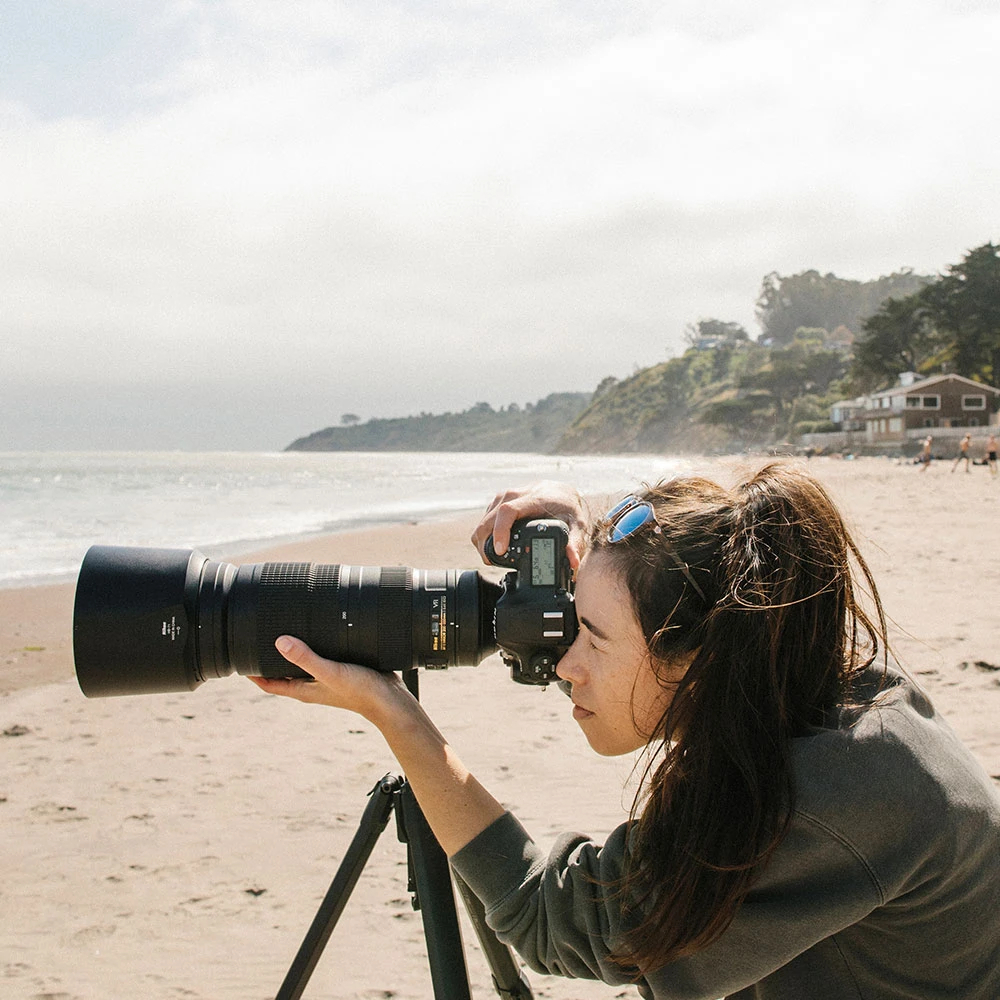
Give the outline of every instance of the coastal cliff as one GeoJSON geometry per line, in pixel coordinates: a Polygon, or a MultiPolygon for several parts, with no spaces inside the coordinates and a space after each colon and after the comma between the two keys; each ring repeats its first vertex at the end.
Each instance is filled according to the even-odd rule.
{"type": "Polygon", "coordinates": [[[416,416],[386,419],[379,418],[324,429],[295,440],[285,451],[492,451],[550,453],[555,451],[565,430],[590,403],[593,394],[586,392],[574,393],[554,393],[533,404],[494,409],[488,403],[479,403],[465,412],[438,414],[423,413],[416,416]]]}

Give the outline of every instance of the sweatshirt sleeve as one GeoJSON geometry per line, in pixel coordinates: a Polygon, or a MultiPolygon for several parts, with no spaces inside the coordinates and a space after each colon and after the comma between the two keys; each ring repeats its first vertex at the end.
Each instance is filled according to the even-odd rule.
{"type": "Polygon", "coordinates": [[[620,877],[626,827],[616,828],[602,848],[577,833],[562,836],[547,858],[512,814],[506,813],[451,858],[452,865],[485,905],[487,921],[500,940],[514,948],[533,972],[576,978],[599,979],[610,984],[637,983],[633,970],[624,969],[609,959],[610,952],[621,939],[620,911],[610,888],[620,877]]]}
{"type": "Polygon", "coordinates": [[[530,969],[544,974],[600,979],[610,984],[634,983],[642,996],[676,1000],[707,1000],[739,993],[809,952],[795,967],[806,976],[836,977],[829,955],[813,946],[865,916],[881,903],[880,890],[863,860],[847,843],[810,818],[798,816],[786,838],[726,932],[708,948],[640,978],[608,959],[624,933],[621,911],[611,886],[620,877],[626,827],[616,829],[602,848],[576,834],[561,838],[547,858],[510,813],[500,818],[451,859],[457,871],[484,903],[488,922],[500,940],[516,949],[530,969]]]}

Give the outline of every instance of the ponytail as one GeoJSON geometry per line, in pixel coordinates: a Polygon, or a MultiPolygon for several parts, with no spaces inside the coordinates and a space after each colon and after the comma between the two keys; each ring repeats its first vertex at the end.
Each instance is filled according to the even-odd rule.
{"type": "Polygon", "coordinates": [[[617,957],[621,963],[647,971],[704,948],[725,931],[753,883],[786,832],[795,800],[790,740],[824,724],[832,710],[857,702],[858,677],[886,648],[884,616],[872,576],[830,496],[814,479],[789,466],[772,463],[730,492],[702,479],[676,480],[642,494],[654,506],[659,532],[639,533],[615,545],[602,541],[602,526],[596,526],[592,543],[611,557],[628,588],[655,667],[688,650],[694,656],[657,729],[644,787],[633,806],[629,856],[619,889],[638,922],[617,957]],[[855,592],[855,570],[874,603],[875,621],[862,609],[855,592]],[[680,559],[689,576],[670,569],[680,559]],[[698,581],[698,593],[685,582],[688,577],[698,581]]]}

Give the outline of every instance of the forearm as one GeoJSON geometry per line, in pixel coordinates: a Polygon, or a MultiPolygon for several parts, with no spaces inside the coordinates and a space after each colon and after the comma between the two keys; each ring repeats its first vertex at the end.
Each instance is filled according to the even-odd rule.
{"type": "Polygon", "coordinates": [[[467,770],[413,695],[404,687],[398,675],[323,659],[299,639],[283,636],[275,644],[285,658],[311,675],[315,682],[292,678],[250,678],[261,690],[312,704],[321,704],[354,711],[379,728],[403,770],[429,824],[446,854],[452,855],[503,814],[504,809],[467,770]]]}
{"type": "Polygon", "coordinates": [[[380,729],[402,769],[431,828],[444,851],[451,857],[504,813],[503,807],[468,770],[418,703],[411,699],[409,704],[401,697],[398,704],[385,707],[385,711],[371,721],[380,729]]]}

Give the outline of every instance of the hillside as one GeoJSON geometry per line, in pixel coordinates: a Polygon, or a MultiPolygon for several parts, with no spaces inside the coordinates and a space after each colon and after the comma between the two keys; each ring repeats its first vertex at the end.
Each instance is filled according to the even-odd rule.
{"type": "Polygon", "coordinates": [[[350,426],[329,427],[296,440],[284,450],[291,451],[495,451],[547,453],[555,451],[563,432],[588,405],[592,396],[590,392],[552,394],[534,404],[528,404],[523,408],[515,405],[495,410],[486,403],[479,403],[468,410],[457,413],[433,414],[424,413],[417,416],[387,419],[377,418],[350,426]]]}
{"type": "Polygon", "coordinates": [[[627,379],[605,378],[593,393],[557,393],[522,409],[515,405],[497,410],[482,402],[463,413],[384,419],[326,429],[295,441],[287,450],[375,450],[510,451],[560,453],[683,452],[706,453],[786,446],[804,434],[831,429],[828,416],[833,402],[891,383],[901,371],[951,371],[988,382],[1000,373],[1000,247],[990,243],[975,249],[938,279],[902,271],[866,283],[812,271],[790,276],[767,275],[756,307],[763,334],[754,342],[739,324],[703,318],[687,330],[688,349],[680,356],[638,371],[627,379]]]}
{"type": "Polygon", "coordinates": [[[734,436],[729,430],[703,422],[706,407],[735,394],[738,381],[765,367],[771,355],[769,350],[748,341],[705,349],[691,348],[681,356],[640,371],[596,394],[592,403],[565,431],[556,449],[565,453],[641,452],[667,451],[674,453],[728,450],[734,446],[734,436]]]}

